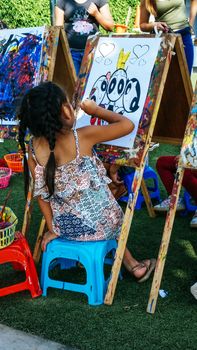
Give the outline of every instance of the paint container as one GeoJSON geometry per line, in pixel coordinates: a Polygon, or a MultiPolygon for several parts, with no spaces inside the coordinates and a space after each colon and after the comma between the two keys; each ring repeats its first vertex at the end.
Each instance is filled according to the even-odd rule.
{"type": "Polygon", "coordinates": [[[115,24],[116,32],[119,33],[123,33],[127,32],[128,26],[124,24],[115,24]]]}
{"type": "Polygon", "coordinates": [[[160,289],[159,292],[160,297],[164,298],[168,296],[169,293],[166,291],[162,289],[160,289]]]}

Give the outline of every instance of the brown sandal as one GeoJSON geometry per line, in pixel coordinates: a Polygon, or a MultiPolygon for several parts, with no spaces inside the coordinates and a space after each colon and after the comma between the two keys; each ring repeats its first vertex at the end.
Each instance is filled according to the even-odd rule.
{"type": "Polygon", "coordinates": [[[146,267],[146,271],[142,277],[138,279],[137,280],[138,283],[140,283],[144,282],[149,278],[151,274],[154,270],[156,265],[156,259],[150,259],[150,263],[148,266],[147,264],[144,260],[142,261],[131,269],[131,273],[135,272],[135,271],[144,267],[146,267]]]}

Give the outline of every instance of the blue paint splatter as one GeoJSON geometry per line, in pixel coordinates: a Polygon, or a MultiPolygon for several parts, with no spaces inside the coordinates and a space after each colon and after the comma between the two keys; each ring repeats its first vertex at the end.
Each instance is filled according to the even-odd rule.
{"type": "Polygon", "coordinates": [[[42,46],[42,33],[35,34],[29,33],[23,33],[19,34],[13,30],[13,34],[10,34],[8,38],[0,40],[0,59],[1,63],[0,70],[0,117],[7,121],[14,121],[16,118],[16,112],[21,98],[27,90],[34,86],[39,74],[41,52],[42,46]]]}

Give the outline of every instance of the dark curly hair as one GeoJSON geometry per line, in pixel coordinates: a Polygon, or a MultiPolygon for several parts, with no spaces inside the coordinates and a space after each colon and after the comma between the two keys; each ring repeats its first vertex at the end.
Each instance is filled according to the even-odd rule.
{"type": "Polygon", "coordinates": [[[25,140],[25,136],[28,129],[32,135],[36,137],[44,137],[48,141],[50,150],[51,151],[45,168],[45,183],[48,189],[50,197],[54,192],[54,179],[56,164],[54,153],[56,138],[56,133],[61,131],[63,126],[61,116],[61,108],[63,103],[67,102],[66,95],[60,87],[51,82],[45,82],[29,90],[23,97],[18,115],[19,123],[19,143],[23,152],[24,156],[25,191],[26,195],[27,195],[29,184],[29,171],[26,157],[25,140]]]}

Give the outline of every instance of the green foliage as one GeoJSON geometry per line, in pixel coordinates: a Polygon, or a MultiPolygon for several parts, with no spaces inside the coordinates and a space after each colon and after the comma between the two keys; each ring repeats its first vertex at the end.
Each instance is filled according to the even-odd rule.
{"type": "Polygon", "coordinates": [[[131,29],[133,25],[135,17],[137,4],[140,2],[137,0],[123,0],[119,1],[115,0],[109,0],[109,3],[113,18],[116,24],[117,23],[125,24],[125,22],[127,15],[129,7],[130,6],[132,10],[131,11],[131,17],[129,23],[129,28],[131,29]]]}
{"type": "Polygon", "coordinates": [[[50,0],[0,0],[0,19],[4,21],[10,28],[27,27],[32,27],[45,25],[50,24],[50,0]]]}

